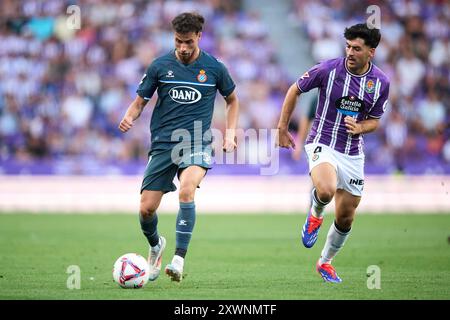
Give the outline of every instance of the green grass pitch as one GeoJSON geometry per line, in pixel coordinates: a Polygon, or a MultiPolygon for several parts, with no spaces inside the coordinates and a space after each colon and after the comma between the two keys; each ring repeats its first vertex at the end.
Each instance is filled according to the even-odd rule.
{"type": "MultiPolygon", "coordinates": [[[[326,216],[318,241],[312,250],[304,248],[300,241],[300,228],[306,216],[269,214],[249,215],[198,215],[195,230],[185,265],[186,276],[182,283],[172,283],[163,272],[157,281],[148,283],[145,288],[136,290],[120,289],[112,280],[112,267],[116,258],[127,252],[136,252],[147,256],[147,242],[141,233],[137,215],[102,215],[0,214],[0,299],[205,299],[255,299],[259,300],[338,299],[450,299],[450,215],[360,215],[356,217],[351,235],[344,248],[333,263],[344,282],[340,284],[325,284],[315,270],[315,264],[324,243],[328,229],[333,220],[331,215],[326,216]],[[70,265],[78,265],[81,271],[81,289],[68,290],[66,284],[69,275],[66,271],[70,265]],[[368,289],[367,267],[371,265],[379,266],[381,289],[368,289]]],[[[170,260],[174,250],[175,215],[159,215],[159,232],[169,240],[163,260],[163,268],[170,260]]]]}

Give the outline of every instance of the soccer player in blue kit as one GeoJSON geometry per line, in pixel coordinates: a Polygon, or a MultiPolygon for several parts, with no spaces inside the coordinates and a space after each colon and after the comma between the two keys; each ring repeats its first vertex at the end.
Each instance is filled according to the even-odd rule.
{"type": "Polygon", "coordinates": [[[318,88],[318,103],[313,123],[305,144],[305,150],[308,156],[310,174],[314,187],[311,197],[312,204],[302,230],[302,242],[305,247],[310,248],[315,244],[323,218],[324,207],[335,197],[335,219],[328,232],[326,242],[315,268],[326,282],[342,282],[330,262],[343,246],[350,233],[355,213],[361,199],[364,183],[364,168],[363,135],[377,129],[381,117],[386,109],[389,92],[389,81],[386,75],[376,66],[371,61],[381,38],[379,29],[369,27],[365,24],[358,24],[345,29],[344,36],[346,40],[346,57],[338,58],[320,62],[305,73],[290,87],[286,95],[278,125],[278,146],[287,148],[296,147],[293,138],[288,131],[288,125],[299,95],[314,88],[318,88]]]}
{"type": "Polygon", "coordinates": [[[175,49],[153,61],[147,70],[140,83],[135,100],[131,103],[119,125],[121,131],[126,132],[133,126],[133,122],[139,117],[147,103],[156,91],[159,97],[154,108],[150,125],[151,137],[151,148],[149,152],[149,158],[141,188],[140,215],[141,228],[150,245],[149,252],[150,280],[155,280],[159,275],[161,269],[162,255],[166,245],[166,239],[159,235],[157,229],[158,217],[156,212],[164,194],[176,190],[173,180],[177,174],[180,182],[179,199],[179,208],[176,224],[176,249],[172,261],[165,267],[165,273],[174,281],[180,282],[183,277],[184,261],[195,223],[196,215],[194,197],[196,189],[211,166],[212,148],[212,138],[210,129],[217,89],[226,101],[226,132],[222,147],[225,152],[232,152],[236,147],[235,136],[239,110],[239,104],[235,89],[235,85],[225,65],[214,57],[199,48],[204,20],[202,16],[196,13],[183,13],[172,19],[172,26],[174,31],[175,49]],[[180,132],[185,134],[180,143],[180,132]]]}

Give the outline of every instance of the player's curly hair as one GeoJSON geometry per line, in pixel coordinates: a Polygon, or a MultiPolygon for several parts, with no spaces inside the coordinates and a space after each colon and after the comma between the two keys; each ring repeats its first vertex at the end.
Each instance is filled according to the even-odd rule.
{"type": "Polygon", "coordinates": [[[202,31],[205,20],[204,17],[197,13],[192,12],[187,12],[180,14],[173,19],[171,23],[173,28],[177,33],[184,34],[192,32],[198,33],[202,31]]]}
{"type": "Polygon", "coordinates": [[[380,30],[375,28],[370,28],[365,24],[357,24],[352,26],[345,29],[344,33],[344,37],[348,40],[353,40],[357,38],[363,39],[366,45],[372,48],[376,48],[380,41],[381,37],[380,30]]]}

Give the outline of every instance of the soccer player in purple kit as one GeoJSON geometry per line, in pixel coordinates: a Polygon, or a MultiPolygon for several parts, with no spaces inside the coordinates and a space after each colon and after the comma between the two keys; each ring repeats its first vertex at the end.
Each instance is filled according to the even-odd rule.
{"type": "Polygon", "coordinates": [[[364,183],[364,167],[363,134],[376,130],[379,125],[379,120],[386,109],[389,92],[389,81],[386,75],[376,66],[371,61],[381,38],[379,29],[369,27],[365,24],[357,24],[345,29],[344,36],[346,40],[346,57],[338,58],[320,62],[305,73],[289,88],[284,101],[278,125],[278,146],[286,148],[295,148],[295,141],[288,131],[288,125],[299,95],[314,88],[318,88],[318,103],[313,124],[305,144],[305,150],[308,156],[310,174],[314,187],[312,194],[312,204],[302,230],[302,241],[305,247],[310,248],[315,244],[323,220],[324,208],[335,197],[335,219],[328,232],[326,242],[315,268],[326,282],[342,282],[331,263],[332,260],[343,246],[350,233],[356,210],[361,199],[364,183]]]}

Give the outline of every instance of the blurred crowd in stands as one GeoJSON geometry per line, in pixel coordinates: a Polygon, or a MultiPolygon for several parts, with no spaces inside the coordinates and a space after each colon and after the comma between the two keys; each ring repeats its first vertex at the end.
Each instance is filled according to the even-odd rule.
{"type": "Polygon", "coordinates": [[[293,12],[290,18],[311,40],[311,52],[316,62],[340,56],[344,50],[343,31],[347,26],[364,21],[374,12],[366,13],[366,9],[371,5],[378,5],[381,13],[381,42],[376,50],[374,62],[387,74],[391,81],[390,96],[390,104],[381,122],[382,129],[364,136],[366,161],[370,166],[383,166],[390,172],[425,173],[442,173],[450,161],[450,35],[450,2],[443,0],[422,1],[418,0],[366,1],[354,0],[293,0],[293,12]]]}
{"type": "MultiPolygon", "coordinates": [[[[197,11],[207,18],[200,47],[224,61],[236,83],[241,107],[240,128],[275,128],[285,93],[294,80],[283,71],[289,66],[282,66],[277,59],[277,49],[270,42],[268,36],[269,28],[256,13],[243,11],[241,1],[198,0],[194,1],[171,0],[167,1],[82,0],[74,2],[80,9],[81,29],[67,29],[67,21],[74,13],[65,11],[74,1],[38,0],[21,1],[3,0],[0,4],[0,173],[10,173],[8,168],[27,163],[51,164],[53,173],[90,174],[102,172],[121,172],[116,165],[145,164],[150,139],[149,134],[150,106],[129,133],[122,135],[116,128],[130,102],[134,99],[137,86],[147,67],[154,58],[171,50],[174,45],[170,20],[183,11],[197,11]],[[107,162],[112,170],[104,171],[107,162]]],[[[382,41],[376,52],[375,62],[391,77],[391,93],[389,109],[382,122],[381,131],[365,137],[367,162],[374,172],[387,173],[397,171],[409,173],[440,172],[440,166],[450,164],[449,117],[449,54],[450,50],[449,35],[450,5],[445,1],[392,0],[381,6],[382,41]]],[[[349,24],[365,20],[366,1],[316,0],[293,0],[291,18],[311,41],[311,51],[315,61],[342,56],[344,51],[343,30],[349,24]]],[[[218,95],[212,127],[223,130],[225,125],[224,100],[218,95]]],[[[157,100],[155,94],[149,106],[157,100]]],[[[127,173],[142,173],[131,169],[127,173]]]]}

